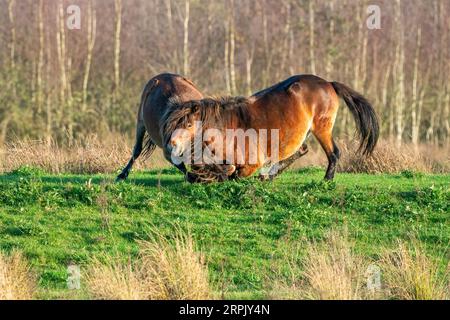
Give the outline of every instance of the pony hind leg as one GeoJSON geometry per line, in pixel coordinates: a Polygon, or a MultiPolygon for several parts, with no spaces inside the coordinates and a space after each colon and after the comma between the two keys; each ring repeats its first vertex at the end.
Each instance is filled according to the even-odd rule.
{"type": "MultiPolygon", "coordinates": [[[[136,137],[132,155],[128,163],[119,175],[117,176],[116,181],[120,181],[125,180],[128,176],[136,159],[141,155],[143,149],[144,139],[146,131],[145,127],[142,121],[139,121],[137,125],[136,132],[136,137]]],[[[150,139],[146,144],[146,148],[150,154],[154,149],[155,145],[150,139]]]]}
{"type": "Polygon", "coordinates": [[[269,170],[268,174],[260,174],[259,178],[264,181],[268,180],[272,180],[277,176],[280,174],[301,157],[307,154],[309,150],[308,151],[308,147],[304,142],[301,147],[291,156],[271,166],[269,170]]]}
{"type": "Polygon", "coordinates": [[[314,136],[315,136],[321,145],[327,156],[328,160],[328,165],[325,177],[326,180],[333,180],[335,173],[337,163],[340,157],[340,152],[332,137],[331,130],[327,130],[325,131],[313,131],[314,136]]]}

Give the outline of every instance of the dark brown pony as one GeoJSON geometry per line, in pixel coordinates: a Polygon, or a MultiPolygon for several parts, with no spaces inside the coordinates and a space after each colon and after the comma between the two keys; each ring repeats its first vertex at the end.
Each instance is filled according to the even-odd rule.
{"type": "MultiPolygon", "coordinates": [[[[306,152],[304,142],[309,132],[313,134],[321,145],[327,156],[329,164],[326,172],[325,179],[333,179],[337,162],[339,158],[339,151],[333,139],[332,132],[339,105],[339,96],[345,101],[354,118],[360,138],[360,145],[359,150],[363,156],[371,154],[375,147],[379,136],[379,123],[373,107],[363,96],[345,85],[337,82],[330,82],[313,75],[297,75],[259,92],[248,98],[237,97],[233,98],[211,99],[206,99],[173,104],[166,112],[163,122],[162,134],[167,142],[168,148],[173,153],[181,154],[186,151],[186,146],[190,144],[195,133],[200,129],[215,128],[222,131],[229,129],[241,129],[246,130],[253,129],[258,132],[262,129],[279,129],[279,138],[278,159],[288,165],[294,160],[306,152]],[[201,121],[202,128],[196,128],[195,121],[201,121]],[[185,129],[183,134],[178,134],[175,130],[180,128],[185,129]]],[[[273,156],[270,152],[271,139],[270,134],[266,140],[266,154],[259,154],[257,163],[249,163],[249,150],[245,150],[245,163],[235,165],[234,175],[238,177],[246,177],[251,175],[257,170],[267,164],[267,159],[273,156]]]]}
{"type": "MultiPolygon", "coordinates": [[[[116,180],[125,180],[127,177],[135,161],[143,151],[149,156],[157,146],[161,147],[167,160],[171,162],[170,153],[166,150],[161,133],[160,127],[161,119],[171,101],[183,102],[195,99],[202,99],[203,95],[191,81],[179,75],[164,73],[156,76],[148,81],[143,90],[139,109],[137,117],[136,134],[135,144],[131,158],[126,166],[118,176],[116,180]],[[144,141],[147,133],[147,139],[144,146],[144,141]]],[[[174,165],[185,174],[186,169],[183,163],[174,165]]]]}

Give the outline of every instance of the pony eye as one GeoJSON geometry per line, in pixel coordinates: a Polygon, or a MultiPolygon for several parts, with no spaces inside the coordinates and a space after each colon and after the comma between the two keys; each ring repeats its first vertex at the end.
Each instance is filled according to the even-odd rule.
{"type": "Polygon", "coordinates": [[[188,128],[191,128],[192,127],[192,123],[189,122],[187,125],[188,128]]]}

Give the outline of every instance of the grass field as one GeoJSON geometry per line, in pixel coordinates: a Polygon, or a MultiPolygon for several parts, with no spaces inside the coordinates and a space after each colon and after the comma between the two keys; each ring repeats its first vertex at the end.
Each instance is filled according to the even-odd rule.
{"type": "Polygon", "coordinates": [[[86,290],[72,291],[66,290],[67,268],[68,263],[78,263],[82,269],[95,257],[101,258],[107,255],[117,255],[125,261],[138,253],[136,240],[148,238],[156,230],[164,235],[171,235],[177,227],[190,231],[199,249],[204,253],[213,284],[227,298],[264,298],[273,281],[288,281],[291,274],[286,268],[288,255],[289,259],[303,256],[301,241],[314,239],[320,241],[330,229],[346,229],[350,238],[355,241],[355,250],[367,259],[376,259],[383,250],[393,248],[399,239],[409,241],[414,238],[421,242],[431,256],[438,260],[444,270],[448,262],[450,238],[450,175],[431,175],[407,171],[394,175],[338,174],[332,184],[322,181],[324,170],[311,168],[286,173],[273,182],[260,182],[255,179],[208,185],[190,185],[184,182],[182,176],[171,170],[132,173],[128,181],[115,185],[113,175],[50,175],[37,169],[25,167],[0,176],[0,250],[6,252],[21,249],[39,276],[39,298],[87,298],[86,290]]]}

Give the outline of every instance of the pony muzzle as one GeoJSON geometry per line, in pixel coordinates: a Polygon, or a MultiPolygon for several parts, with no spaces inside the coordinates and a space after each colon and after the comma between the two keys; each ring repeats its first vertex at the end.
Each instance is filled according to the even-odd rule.
{"type": "Polygon", "coordinates": [[[167,149],[172,157],[182,157],[184,153],[185,149],[184,146],[173,141],[172,141],[168,144],[167,145],[167,149]]]}

